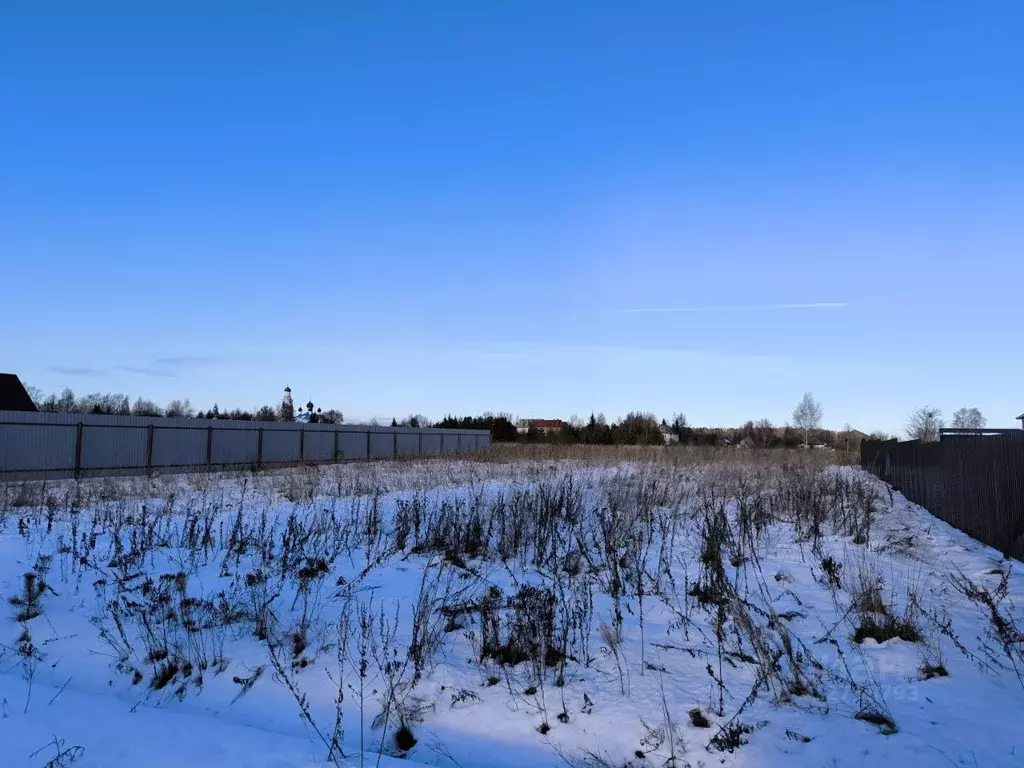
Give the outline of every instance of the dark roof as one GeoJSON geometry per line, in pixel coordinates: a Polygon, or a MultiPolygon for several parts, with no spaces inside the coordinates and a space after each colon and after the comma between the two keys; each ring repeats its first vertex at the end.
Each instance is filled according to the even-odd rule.
{"type": "Polygon", "coordinates": [[[37,411],[36,407],[28,393],[17,376],[13,374],[0,373],[0,410],[21,411],[37,411]]]}

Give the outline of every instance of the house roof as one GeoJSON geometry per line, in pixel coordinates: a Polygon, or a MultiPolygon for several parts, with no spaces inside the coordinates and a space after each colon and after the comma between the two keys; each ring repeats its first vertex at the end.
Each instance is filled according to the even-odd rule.
{"type": "Polygon", "coordinates": [[[1019,415],[1021,416],[1016,417],[1017,420],[1024,420],[1024,414],[1019,415]]]}
{"type": "Polygon", "coordinates": [[[36,407],[17,375],[6,373],[0,373],[0,410],[21,411],[37,411],[36,407]]]}
{"type": "Polygon", "coordinates": [[[548,429],[561,428],[565,425],[563,421],[556,419],[530,419],[528,424],[539,429],[548,429]]]}

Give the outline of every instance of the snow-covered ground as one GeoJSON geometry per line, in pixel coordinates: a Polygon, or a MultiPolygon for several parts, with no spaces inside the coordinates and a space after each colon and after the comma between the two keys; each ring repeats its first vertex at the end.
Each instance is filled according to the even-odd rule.
{"type": "Polygon", "coordinates": [[[704,465],[426,462],[298,469],[257,476],[205,476],[0,485],[0,590],[7,612],[0,622],[0,766],[294,766],[423,764],[437,766],[714,766],[1024,766],[1023,587],[1016,564],[952,528],[857,469],[738,459],[704,465]]]}

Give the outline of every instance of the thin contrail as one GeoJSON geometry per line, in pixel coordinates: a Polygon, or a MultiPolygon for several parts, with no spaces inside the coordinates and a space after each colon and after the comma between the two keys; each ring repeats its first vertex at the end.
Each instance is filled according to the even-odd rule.
{"type": "Polygon", "coordinates": [[[846,302],[816,302],[812,303],[799,303],[764,305],[729,305],[709,306],[623,309],[617,311],[621,313],[664,313],[742,311],[772,310],[789,309],[828,309],[843,308],[851,305],[846,302]]]}

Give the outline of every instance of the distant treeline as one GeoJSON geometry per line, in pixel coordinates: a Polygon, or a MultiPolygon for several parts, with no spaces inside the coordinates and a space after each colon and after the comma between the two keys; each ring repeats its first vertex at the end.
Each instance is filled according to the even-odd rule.
{"type": "MultiPolygon", "coordinates": [[[[569,420],[520,421],[506,413],[486,413],[480,416],[447,416],[432,426],[442,428],[489,430],[495,442],[619,445],[645,445],[674,444],[696,446],[742,446],[756,448],[796,448],[804,443],[804,431],[789,426],[775,427],[769,420],[749,421],[740,428],[691,427],[684,416],[676,414],[671,421],[659,420],[651,413],[631,412],[621,419],[610,423],[601,414],[592,414],[587,421],[574,418],[569,420]]],[[[173,400],[164,407],[141,397],[132,402],[128,395],[117,393],[93,393],[78,397],[71,389],[45,396],[36,388],[28,387],[29,392],[40,411],[162,417],[214,418],[227,420],[292,421],[297,417],[307,422],[342,423],[344,415],[336,409],[322,410],[309,401],[304,408],[294,408],[289,391],[278,406],[264,405],[252,410],[237,409],[221,410],[217,404],[205,411],[195,409],[188,400],[173,400]]],[[[838,431],[811,429],[807,436],[810,445],[822,445],[840,450],[856,449],[864,435],[854,430],[838,431]]],[[[392,426],[430,427],[431,421],[419,414],[391,422],[392,426]]],[[[871,435],[885,440],[885,435],[871,435]]]]}
{"type": "MultiPolygon", "coordinates": [[[[518,426],[510,414],[485,414],[481,416],[447,416],[434,426],[445,428],[488,429],[496,442],[526,442],[568,444],[640,445],[676,444],[694,446],[744,446],[754,448],[795,448],[804,444],[804,432],[788,426],[777,428],[769,420],[749,421],[740,428],[691,427],[683,416],[675,416],[671,422],[658,419],[650,413],[633,412],[618,421],[609,424],[602,415],[592,415],[586,422],[575,419],[542,428],[528,423],[518,426]]],[[[841,450],[857,448],[863,435],[855,430],[837,431],[819,429],[810,431],[809,443],[841,450]]]]}
{"type": "Polygon", "coordinates": [[[621,420],[610,424],[601,416],[592,415],[587,424],[574,424],[570,422],[558,422],[558,428],[543,428],[533,425],[519,429],[509,414],[485,414],[479,417],[459,417],[449,416],[434,425],[441,428],[488,429],[496,442],[532,442],[652,445],[663,444],[665,440],[660,424],[651,414],[631,413],[621,420]]]}
{"type": "MultiPolygon", "coordinates": [[[[117,393],[92,393],[79,397],[70,389],[65,389],[59,395],[53,394],[45,396],[36,388],[28,387],[29,393],[39,410],[47,412],[78,413],[159,417],[212,418],[227,420],[292,421],[296,414],[290,400],[286,399],[278,406],[264,405],[250,411],[242,409],[221,410],[216,403],[207,411],[194,409],[189,400],[172,400],[165,407],[141,397],[132,402],[128,395],[117,393]]],[[[310,401],[306,406],[304,418],[312,422],[341,423],[344,415],[339,411],[316,409],[310,401]]]]}

